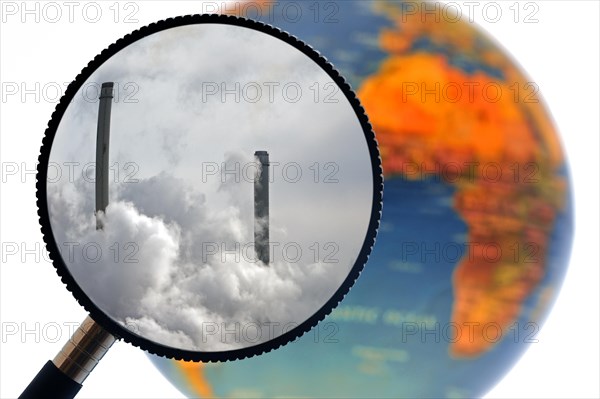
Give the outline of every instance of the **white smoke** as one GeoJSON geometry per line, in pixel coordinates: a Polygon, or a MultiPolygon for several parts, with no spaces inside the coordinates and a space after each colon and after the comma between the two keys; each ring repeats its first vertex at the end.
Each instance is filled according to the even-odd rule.
{"type": "Polygon", "coordinates": [[[98,231],[93,210],[91,185],[79,180],[74,184],[49,184],[48,198],[51,221],[56,240],[72,275],[92,300],[105,312],[120,323],[132,327],[141,335],[164,345],[190,350],[208,351],[225,350],[249,346],[268,340],[303,322],[322,306],[342,283],[351,264],[287,262],[279,258],[267,268],[254,262],[253,250],[208,256],[203,251],[203,244],[214,243],[231,251],[239,243],[252,243],[251,195],[244,201],[239,200],[240,183],[235,191],[230,181],[222,184],[222,191],[228,192],[231,198],[230,205],[215,214],[205,206],[205,196],[186,186],[183,181],[164,173],[148,179],[142,179],[135,184],[117,185],[105,214],[100,213],[103,229],[98,231]]]}

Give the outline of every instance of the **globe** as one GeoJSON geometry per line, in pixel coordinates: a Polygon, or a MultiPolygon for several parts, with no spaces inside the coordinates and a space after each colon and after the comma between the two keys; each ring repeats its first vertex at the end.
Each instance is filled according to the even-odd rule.
{"type": "Polygon", "coordinates": [[[263,397],[376,398],[420,397],[453,398],[482,396],[495,385],[536,341],[537,334],[556,297],[568,264],[573,228],[573,214],[567,163],[559,138],[535,84],[529,80],[502,48],[455,12],[439,5],[397,1],[291,2],[280,1],[267,12],[252,1],[252,8],[241,3],[231,11],[274,24],[307,42],[328,58],[353,86],[370,119],[379,142],[385,177],[382,223],[371,257],[358,281],[338,307],[314,329],[291,344],[263,355],[233,362],[210,364],[188,363],[151,356],[152,361],[179,390],[190,397],[263,397]]]}

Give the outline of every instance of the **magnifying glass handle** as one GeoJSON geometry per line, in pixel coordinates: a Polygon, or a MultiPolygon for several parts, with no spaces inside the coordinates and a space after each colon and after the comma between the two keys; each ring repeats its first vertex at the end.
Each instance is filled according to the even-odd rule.
{"type": "Polygon", "coordinates": [[[19,397],[19,399],[37,399],[41,398],[70,399],[74,398],[81,388],[83,382],[116,340],[116,338],[105,330],[90,317],[88,316],[52,361],[48,361],[19,397]]]}

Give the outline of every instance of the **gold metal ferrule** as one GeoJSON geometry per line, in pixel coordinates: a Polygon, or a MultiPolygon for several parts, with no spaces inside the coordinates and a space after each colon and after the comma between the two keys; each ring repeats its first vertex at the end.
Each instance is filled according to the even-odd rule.
{"type": "Polygon", "coordinates": [[[81,385],[100,360],[117,339],[105,330],[89,316],[88,316],[80,326],[74,333],[53,360],[54,365],[66,375],[81,385]]]}

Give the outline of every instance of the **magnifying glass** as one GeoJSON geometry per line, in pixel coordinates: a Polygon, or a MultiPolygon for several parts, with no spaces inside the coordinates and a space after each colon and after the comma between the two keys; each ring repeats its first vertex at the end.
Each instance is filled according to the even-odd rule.
{"type": "Polygon", "coordinates": [[[376,140],[363,110],[348,84],[324,58],[306,44],[268,25],[230,16],[200,15],[169,19],[143,28],[121,39],[97,56],[69,86],[51,119],[42,146],[37,178],[37,197],[43,236],[53,263],[66,286],[90,314],[54,359],[47,363],[20,397],[74,398],[85,379],[115,341],[121,339],[154,354],[192,361],[227,361],[258,355],[287,344],[311,329],[341,301],[359,275],[374,243],[382,205],[382,173],[376,140]]]}

